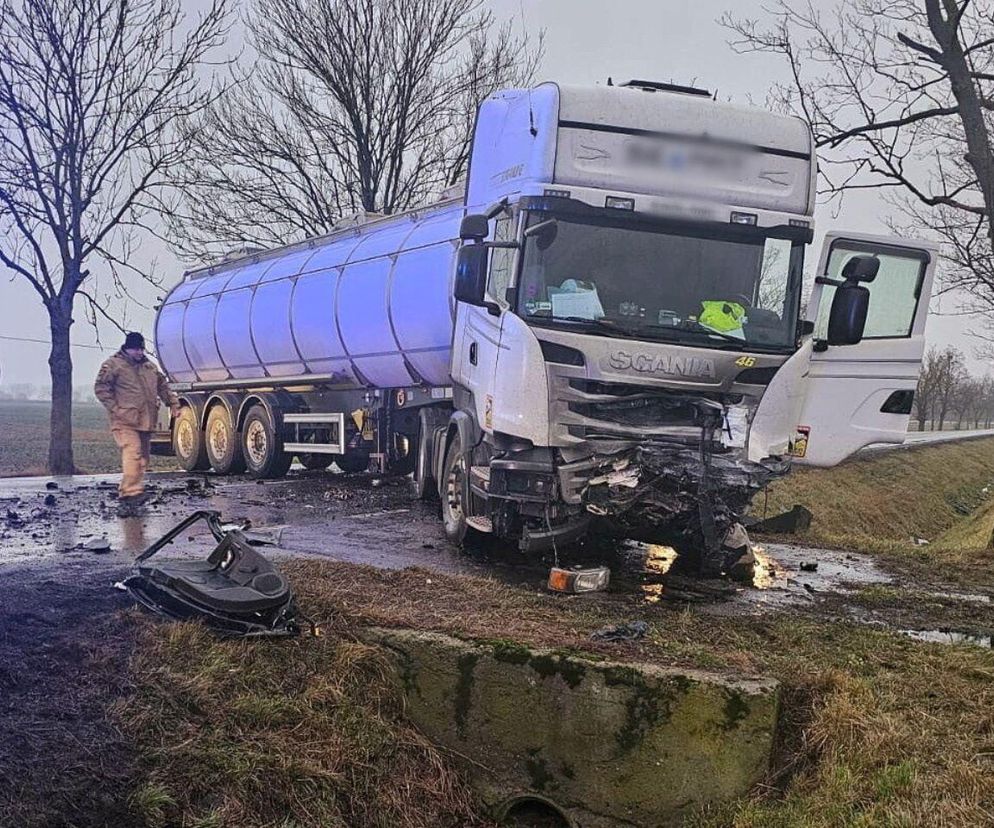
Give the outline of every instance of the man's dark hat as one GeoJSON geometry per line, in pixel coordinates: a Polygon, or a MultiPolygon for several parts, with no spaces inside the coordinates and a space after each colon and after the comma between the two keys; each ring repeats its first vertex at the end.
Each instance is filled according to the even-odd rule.
{"type": "Polygon", "coordinates": [[[128,332],[125,341],[123,348],[124,350],[133,349],[145,349],[145,341],[143,335],[137,332],[128,332]]]}

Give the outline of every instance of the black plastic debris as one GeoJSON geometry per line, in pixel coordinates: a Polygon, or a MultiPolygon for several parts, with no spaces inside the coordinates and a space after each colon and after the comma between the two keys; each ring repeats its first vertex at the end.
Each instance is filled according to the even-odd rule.
{"type": "Polygon", "coordinates": [[[812,513],[804,506],[797,504],[789,511],[764,519],[749,523],[747,527],[759,533],[782,534],[793,534],[806,531],[811,527],[812,513]]]}
{"type": "Polygon", "coordinates": [[[301,617],[292,590],[287,580],[272,563],[251,546],[241,531],[223,526],[218,511],[197,511],[170,531],[138,557],[134,573],[122,584],[138,602],[159,615],[178,620],[198,619],[224,636],[279,637],[295,635],[301,631],[301,617]],[[146,562],[200,519],[205,521],[219,543],[205,561],[170,561],[156,567],[146,562]]]}
{"type": "Polygon", "coordinates": [[[23,528],[25,525],[25,520],[15,511],[11,509],[7,509],[4,520],[8,528],[14,529],[23,528]]]}
{"type": "Polygon", "coordinates": [[[816,572],[818,569],[818,562],[802,562],[800,565],[800,570],[804,572],[816,572]]]}
{"type": "Polygon", "coordinates": [[[631,641],[642,640],[648,631],[648,624],[644,621],[639,620],[637,621],[629,622],[600,629],[591,634],[592,639],[604,641],[631,641]]]}
{"type": "Polygon", "coordinates": [[[44,499],[44,503],[46,507],[51,507],[56,506],[57,500],[54,494],[48,494],[44,499]]]}
{"type": "Polygon", "coordinates": [[[50,481],[46,483],[46,489],[51,490],[59,490],[59,484],[54,481],[50,481]]]}

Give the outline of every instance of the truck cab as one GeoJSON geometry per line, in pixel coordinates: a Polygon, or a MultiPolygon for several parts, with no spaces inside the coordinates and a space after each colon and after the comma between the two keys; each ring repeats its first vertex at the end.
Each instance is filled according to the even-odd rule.
{"type": "Polygon", "coordinates": [[[582,536],[595,519],[628,535],[716,551],[756,491],[800,462],[832,466],[870,442],[902,442],[923,349],[923,334],[936,252],[929,244],[852,233],[828,237],[807,307],[803,301],[805,257],[813,237],[816,161],[810,130],[800,120],[717,102],[700,90],[636,81],[625,85],[581,88],[554,85],[497,93],[482,105],[476,126],[454,290],[457,301],[451,368],[455,414],[434,454],[447,531],[456,542],[475,530],[517,536],[523,550],[547,548],[582,536]]]}

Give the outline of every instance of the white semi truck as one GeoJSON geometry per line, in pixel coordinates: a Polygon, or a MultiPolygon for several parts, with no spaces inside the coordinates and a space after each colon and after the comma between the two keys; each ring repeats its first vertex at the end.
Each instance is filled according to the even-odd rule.
{"type": "Polygon", "coordinates": [[[702,90],[634,80],[626,84],[584,88],[550,84],[495,93],[478,110],[467,182],[456,195],[405,213],[352,221],[330,234],[187,273],[162,302],[155,325],[156,350],[184,409],[172,426],[172,448],[186,469],[283,476],[295,455],[308,467],[412,472],[420,496],[440,499],[446,535],[457,544],[476,531],[514,540],[524,552],[574,542],[596,522],[626,535],[667,542],[698,555],[705,571],[727,566],[722,548],[752,494],[795,462],[831,466],[868,444],[904,441],[918,374],[937,251],[928,243],[842,232],[826,236],[810,297],[802,302],[804,257],[812,236],[817,161],[809,128],[799,120],[716,101],[702,90]]]}

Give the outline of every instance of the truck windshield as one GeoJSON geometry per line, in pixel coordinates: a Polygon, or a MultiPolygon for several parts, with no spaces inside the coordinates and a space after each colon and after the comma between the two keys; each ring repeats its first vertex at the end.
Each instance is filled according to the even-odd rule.
{"type": "Polygon", "coordinates": [[[529,216],[518,293],[519,314],[534,324],[577,325],[603,335],[628,335],[707,347],[792,351],[799,308],[803,254],[803,243],[724,228],[678,233],[648,225],[534,213],[529,216]]]}

